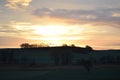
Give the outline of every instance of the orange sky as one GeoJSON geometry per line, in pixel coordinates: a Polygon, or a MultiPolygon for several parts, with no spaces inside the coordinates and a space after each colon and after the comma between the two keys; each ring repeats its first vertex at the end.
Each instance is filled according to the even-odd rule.
{"type": "Polygon", "coordinates": [[[119,24],[120,18],[120,4],[119,6],[120,1],[118,0],[112,0],[108,2],[104,0],[98,1],[100,0],[83,1],[85,0],[69,0],[69,4],[67,0],[66,1],[58,0],[53,1],[45,0],[2,0],[0,4],[0,19],[1,17],[0,24],[0,48],[7,48],[18,47],[22,43],[38,43],[36,44],[42,43],[46,43],[53,46],[58,46],[64,44],[74,44],[78,46],[84,46],[89,45],[95,49],[120,49],[120,33],[119,35],[120,27],[120,22],[119,24]]]}

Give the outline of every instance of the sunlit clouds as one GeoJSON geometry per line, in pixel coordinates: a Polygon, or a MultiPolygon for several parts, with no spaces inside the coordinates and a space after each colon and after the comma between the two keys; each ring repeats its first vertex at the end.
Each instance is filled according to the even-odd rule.
{"type": "MultiPolygon", "coordinates": [[[[5,26],[1,25],[0,30],[2,40],[6,39],[7,40],[11,37],[12,38],[13,38],[13,42],[11,39],[11,42],[9,43],[17,44],[17,45],[21,42],[38,43],[43,42],[49,44],[51,46],[56,46],[61,45],[65,43],[69,44],[74,44],[80,46],[86,46],[84,45],[88,44],[95,47],[94,48],[100,48],[102,49],[104,45],[107,46],[109,45],[109,47],[111,46],[115,46],[113,47],[118,48],[119,46],[118,42],[119,44],[120,38],[117,36],[120,36],[118,33],[119,33],[119,28],[115,27],[111,27],[107,25],[95,25],[97,26],[90,24],[72,24],[72,25],[67,23],[65,24],[58,24],[54,23],[50,24],[49,23],[39,24],[38,25],[31,23],[26,22],[22,22],[10,21],[12,22],[8,25],[10,26],[5,26]],[[2,35],[8,35],[4,38],[2,38],[2,35]],[[5,38],[9,38],[7,39],[5,38]],[[15,40],[15,43],[14,42],[15,40]],[[98,46],[99,44],[99,47],[98,46]]],[[[9,41],[7,42],[8,44],[9,42],[9,41]]],[[[1,43],[3,44],[5,42],[1,43]]],[[[5,43],[6,45],[6,41],[5,43]]],[[[11,45],[13,44],[9,44],[11,45]]]]}
{"type": "Polygon", "coordinates": [[[115,17],[120,17],[120,12],[118,13],[113,13],[112,16],[115,17]]]}
{"type": "Polygon", "coordinates": [[[37,9],[33,11],[33,15],[34,15],[40,18],[48,17],[53,18],[65,19],[72,20],[76,20],[76,22],[83,21],[88,22],[86,21],[91,22],[104,22],[106,23],[107,21],[111,21],[109,22],[113,21],[120,20],[115,18],[118,17],[119,17],[119,13],[112,13],[115,12],[120,12],[120,9],[118,8],[112,8],[98,9],[87,10],[79,9],[75,9],[71,10],[67,9],[57,9],[43,8],[37,8],[37,9]],[[112,17],[115,16],[117,17],[112,17]]]}
{"type": "Polygon", "coordinates": [[[29,6],[30,2],[32,2],[32,0],[7,0],[7,4],[4,6],[10,7],[8,8],[15,9],[24,8],[29,6]]]}

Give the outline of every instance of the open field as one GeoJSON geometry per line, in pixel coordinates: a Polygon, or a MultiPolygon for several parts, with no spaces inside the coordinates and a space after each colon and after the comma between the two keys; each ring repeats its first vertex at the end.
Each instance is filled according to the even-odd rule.
{"type": "Polygon", "coordinates": [[[6,52],[6,56],[1,54],[0,76],[0,80],[120,80],[120,50],[111,50],[93,51],[89,54],[86,54],[72,53],[72,64],[70,65],[63,65],[55,66],[54,64],[54,60],[53,56],[50,55],[49,51],[36,49],[29,49],[31,50],[25,49],[15,49],[14,52],[13,59],[9,56],[8,57],[6,52]],[[85,60],[83,62],[88,59],[92,60],[93,68],[89,72],[82,66],[81,65],[79,61],[85,60]],[[4,56],[5,58],[7,55],[6,61],[5,63],[4,58],[4,56]],[[10,57],[11,62],[9,62],[9,57],[10,57]],[[15,61],[12,62],[12,60],[15,60],[15,61]],[[103,59],[104,57],[105,59],[105,60],[103,59]],[[34,64],[34,65],[31,64],[35,63],[34,64]],[[70,66],[73,65],[75,66],[70,66]]]}
{"type": "Polygon", "coordinates": [[[0,71],[0,80],[120,80],[120,68],[118,67],[96,67],[88,72],[89,71],[87,71],[83,68],[82,67],[78,69],[57,69],[41,70],[17,70],[11,71],[7,70],[9,71],[6,70],[0,71]]]}

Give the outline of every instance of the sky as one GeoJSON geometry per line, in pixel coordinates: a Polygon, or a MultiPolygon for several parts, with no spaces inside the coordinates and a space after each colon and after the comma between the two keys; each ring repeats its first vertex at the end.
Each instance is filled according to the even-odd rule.
{"type": "Polygon", "coordinates": [[[69,45],[74,44],[77,46],[85,47],[87,45],[91,46],[94,49],[120,49],[120,0],[0,0],[0,48],[11,48],[20,47],[19,45],[23,43],[37,44],[44,43],[48,44],[51,46],[59,46],[63,44],[67,44],[69,45]]]}

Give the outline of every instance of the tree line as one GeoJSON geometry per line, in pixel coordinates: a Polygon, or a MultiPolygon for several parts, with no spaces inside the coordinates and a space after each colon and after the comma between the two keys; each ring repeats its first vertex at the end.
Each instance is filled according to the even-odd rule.
{"type": "Polygon", "coordinates": [[[44,43],[38,44],[31,44],[27,43],[23,43],[19,46],[22,48],[38,48],[45,47],[49,47],[49,45],[44,43]]]}

